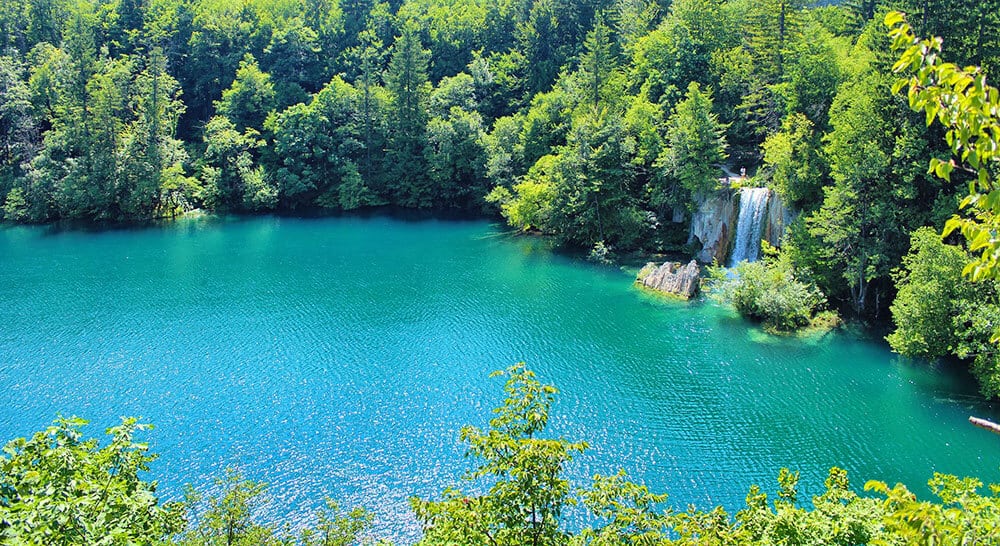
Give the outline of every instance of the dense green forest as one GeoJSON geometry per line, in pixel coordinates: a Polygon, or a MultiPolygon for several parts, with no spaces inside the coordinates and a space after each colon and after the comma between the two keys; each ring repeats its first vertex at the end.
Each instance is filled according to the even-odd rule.
{"type": "Polygon", "coordinates": [[[899,328],[888,338],[895,349],[908,356],[968,359],[988,396],[1000,395],[999,353],[988,341],[1000,303],[994,280],[970,285],[961,275],[962,238],[952,234],[945,245],[921,234],[921,227],[939,230],[957,210],[975,173],[946,162],[928,173],[928,162],[960,151],[944,117],[940,126],[893,89],[898,52],[892,50],[881,18],[890,7],[906,11],[916,35],[942,37],[946,59],[993,74],[1000,64],[1000,1],[854,0],[837,3],[796,0],[392,0],[11,0],[0,9],[0,202],[6,222],[116,222],[168,217],[196,210],[227,212],[345,210],[386,205],[502,215],[515,229],[539,231],[602,259],[620,252],[691,254],[687,227],[700,202],[721,188],[722,165],[749,173],[735,184],[769,186],[796,214],[777,255],[744,273],[778,287],[768,301],[751,301],[742,309],[772,325],[795,327],[824,305],[865,321],[886,322],[891,315],[899,328]],[[947,256],[932,266],[925,256],[947,256]]]}

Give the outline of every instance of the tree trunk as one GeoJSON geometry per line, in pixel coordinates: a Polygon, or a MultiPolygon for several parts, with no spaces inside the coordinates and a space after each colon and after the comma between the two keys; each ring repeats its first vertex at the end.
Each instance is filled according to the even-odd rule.
{"type": "Polygon", "coordinates": [[[969,422],[974,425],[981,428],[985,429],[996,434],[1000,434],[1000,424],[995,423],[988,420],[970,416],[969,418],[969,422]]]}

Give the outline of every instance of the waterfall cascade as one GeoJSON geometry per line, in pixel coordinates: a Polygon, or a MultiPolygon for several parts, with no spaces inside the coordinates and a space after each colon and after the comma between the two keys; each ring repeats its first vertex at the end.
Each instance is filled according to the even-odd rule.
{"type": "Polygon", "coordinates": [[[741,188],[740,193],[738,217],[734,244],[728,266],[732,267],[742,261],[757,261],[760,257],[760,252],[763,228],[767,215],[767,211],[770,192],[767,188],[741,188]]]}

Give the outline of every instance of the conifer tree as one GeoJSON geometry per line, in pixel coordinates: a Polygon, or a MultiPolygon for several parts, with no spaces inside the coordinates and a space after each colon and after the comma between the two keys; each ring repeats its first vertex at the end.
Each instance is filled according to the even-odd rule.
{"type": "Polygon", "coordinates": [[[390,138],[388,152],[389,167],[398,186],[394,191],[396,203],[410,207],[426,207],[432,205],[424,160],[425,130],[427,119],[426,105],[430,90],[427,73],[429,51],[422,47],[418,29],[414,23],[408,23],[401,36],[397,38],[385,77],[387,87],[391,96],[390,138]]]}
{"type": "Polygon", "coordinates": [[[580,69],[584,85],[585,102],[597,109],[602,101],[602,92],[607,83],[616,64],[614,45],[611,38],[611,30],[604,22],[603,15],[598,15],[593,28],[588,34],[584,44],[585,51],[580,60],[580,69]]]}

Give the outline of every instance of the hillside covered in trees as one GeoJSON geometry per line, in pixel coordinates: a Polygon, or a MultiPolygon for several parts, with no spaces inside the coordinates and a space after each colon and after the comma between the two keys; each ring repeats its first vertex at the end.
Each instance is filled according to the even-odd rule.
{"type": "Polygon", "coordinates": [[[910,356],[954,356],[970,360],[988,396],[1000,394],[997,350],[988,341],[999,305],[993,280],[971,285],[961,275],[964,250],[924,235],[923,227],[938,231],[957,210],[970,175],[959,169],[949,184],[927,170],[929,159],[951,157],[946,128],[931,124],[893,89],[895,60],[881,17],[890,8],[904,10],[918,35],[941,36],[947,59],[994,73],[1000,64],[1000,2],[883,1],[853,0],[830,5],[799,0],[414,0],[385,2],[345,0],[11,0],[0,13],[0,202],[6,222],[117,222],[169,217],[197,209],[220,212],[347,210],[379,206],[501,214],[517,229],[542,231],[571,247],[608,252],[690,252],[687,225],[700,200],[720,188],[721,165],[749,170],[744,184],[770,187],[797,215],[771,265],[851,316],[885,321],[892,312],[899,328],[889,339],[895,349],[910,356]]]}

